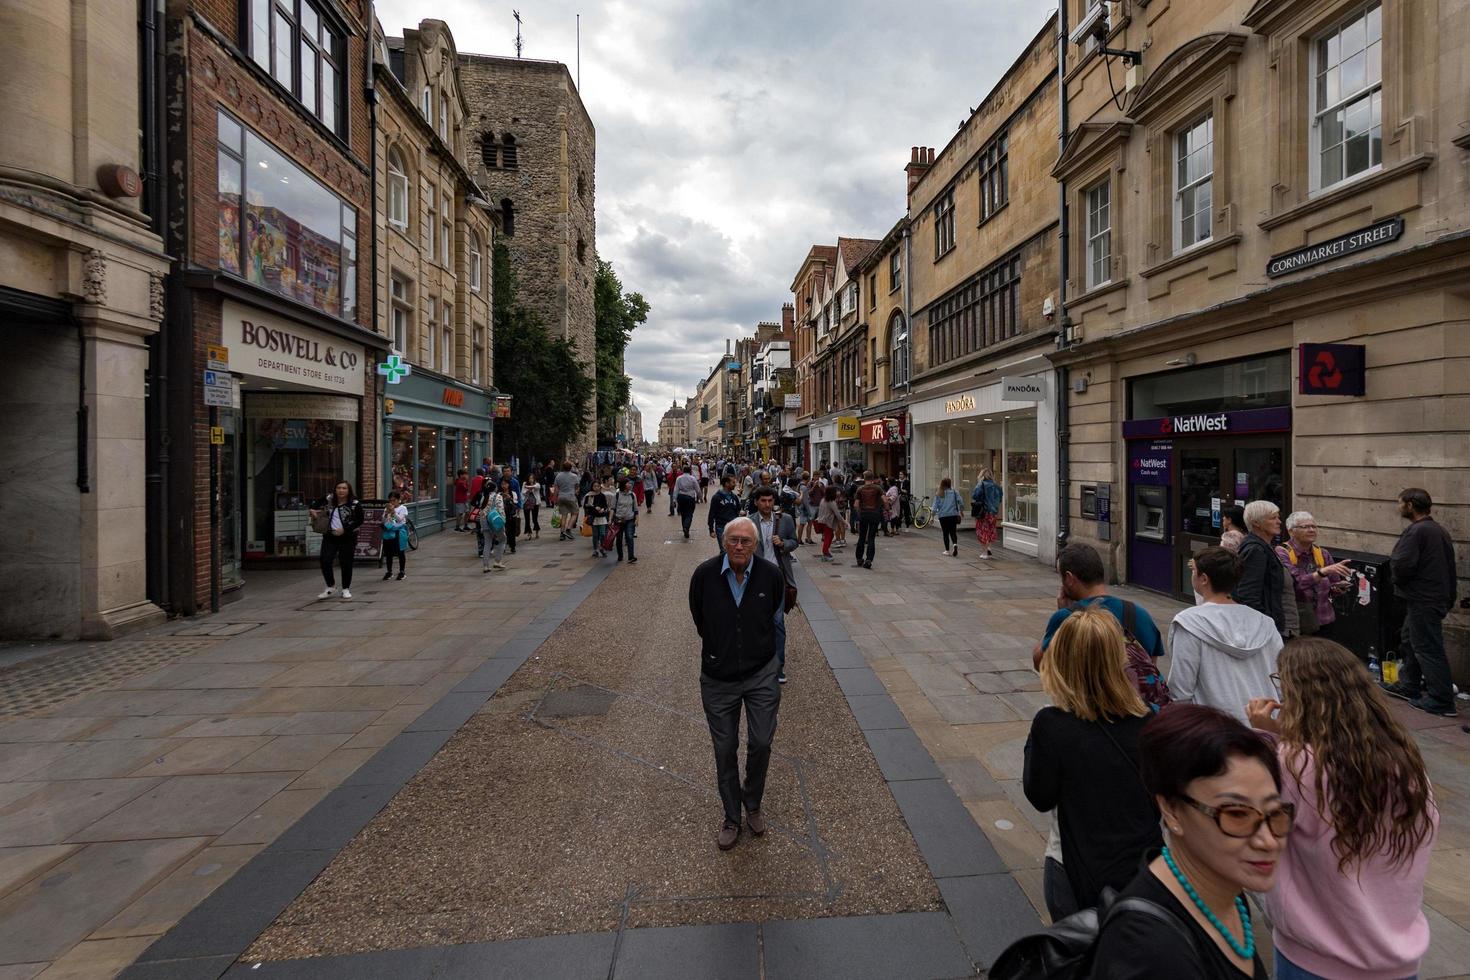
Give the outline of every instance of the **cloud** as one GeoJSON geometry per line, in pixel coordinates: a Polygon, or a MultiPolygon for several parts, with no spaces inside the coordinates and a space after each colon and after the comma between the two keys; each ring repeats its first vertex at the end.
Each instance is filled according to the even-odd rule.
{"type": "MultiPolygon", "coordinates": [[[[648,434],[673,398],[687,397],[725,348],[725,339],[749,334],[760,320],[778,320],[799,264],[813,243],[835,243],[837,236],[881,237],[904,212],[904,167],[912,145],[943,146],[1055,9],[1018,0],[928,0],[897,6],[887,0],[851,0],[839,5],[769,0],[618,0],[581,10],[580,92],[597,129],[597,253],[614,264],[627,290],[641,292],[651,303],[650,320],[635,335],[625,359],[648,434]]],[[[513,6],[523,13],[526,57],[561,60],[577,72],[576,2],[549,0],[537,5],[460,0],[378,0],[378,16],[390,34],[430,16],[447,21],[460,51],[513,55],[513,6]]]]}

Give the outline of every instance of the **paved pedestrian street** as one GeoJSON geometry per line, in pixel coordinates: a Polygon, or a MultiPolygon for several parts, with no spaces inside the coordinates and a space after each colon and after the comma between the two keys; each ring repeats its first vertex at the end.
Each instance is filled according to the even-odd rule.
{"type": "MultiPolygon", "coordinates": [[[[715,549],[707,535],[686,543],[660,506],[643,518],[636,566],[590,559],[587,539],[523,541],[507,572],[482,574],[468,534],[428,536],[400,584],[359,567],[353,601],[315,601],[315,570],[251,573],[250,599],[126,642],[105,679],[65,665],[98,655],[90,643],[7,656],[0,720],[0,980],[100,977],[855,978],[976,976],[1010,939],[1042,921],[1041,864],[1048,822],[1020,794],[1022,754],[1030,717],[1044,702],[1029,655],[1055,602],[1056,575],[1036,561],[1002,549],[987,563],[966,535],[958,558],[940,557],[934,530],[879,539],[873,570],[852,567],[849,548],[824,565],[811,547],[798,551],[802,610],[788,618],[788,672],[765,806],[771,829],[723,854],[714,845],[720,813],[686,600],[689,572],[715,549]]],[[[1398,707],[1426,753],[1443,821],[1426,895],[1433,940],[1421,976],[1465,975],[1470,953],[1470,742],[1457,723],[1398,707]]],[[[1122,589],[1164,623],[1180,606],[1148,593],[1122,589]]]]}

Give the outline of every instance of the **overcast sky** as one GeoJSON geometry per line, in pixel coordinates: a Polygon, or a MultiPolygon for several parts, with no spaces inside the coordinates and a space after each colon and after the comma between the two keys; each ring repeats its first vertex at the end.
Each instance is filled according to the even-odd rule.
{"type": "Polygon", "coordinates": [[[644,293],[653,312],[628,349],[627,366],[648,439],[673,398],[689,396],[731,338],[750,334],[759,320],[778,320],[795,274],[810,245],[846,236],[880,238],[904,212],[904,167],[912,145],[943,146],[1056,7],[1022,0],[848,0],[835,4],[801,0],[644,0],[625,2],[438,0],[377,0],[377,14],[390,35],[431,16],[447,21],[461,52],[514,55],[513,7],[523,14],[524,56],[562,61],[577,72],[576,15],[581,13],[581,93],[597,131],[597,252],[613,263],[627,289],[644,293]]]}

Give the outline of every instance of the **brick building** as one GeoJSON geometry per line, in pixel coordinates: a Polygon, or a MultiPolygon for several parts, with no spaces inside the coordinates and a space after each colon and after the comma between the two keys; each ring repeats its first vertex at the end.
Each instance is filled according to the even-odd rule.
{"type": "Polygon", "coordinates": [[[492,454],[492,397],[491,252],[496,214],[468,170],[469,151],[479,152],[468,132],[468,106],[460,84],[455,40],[444,21],[425,20],[399,37],[385,36],[379,27],[375,61],[377,192],[376,262],[379,333],[412,364],[412,373],[383,389],[381,485],[407,493],[412,518],[421,533],[446,526],[453,518],[453,490],[457,470],[473,471],[492,454]]]}
{"type": "MultiPolygon", "coordinates": [[[[501,227],[523,303],[539,314],[552,334],[574,340],[588,377],[595,377],[594,285],[596,262],[595,227],[595,130],[566,65],[556,62],[460,53],[460,78],[469,109],[465,137],[471,149],[472,174],[501,215],[501,227]]],[[[594,405],[579,443],[567,447],[567,455],[577,456],[596,447],[596,422],[594,405]]]]}
{"type": "Polygon", "coordinates": [[[150,368],[156,370],[167,264],[159,232],[164,224],[159,195],[161,130],[152,107],[161,82],[154,58],[155,14],[128,0],[65,4],[50,0],[16,0],[5,4],[0,42],[6,97],[0,101],[0,321],[10,367],[0,398],[7,424],[0,435],[6,465],[0,481],[0,523],[6,528],[8,555],[4,600],[0,605],[0,638],[108,638],[162,621],[161,585],[149,575],[159,509],[148,478],[157,476],[159,441],[144,412],[150,368]]]}
{"type": "Polygon", "coordinates": [[[373,370],[389,343],[373,329],[373,292],[368,269],[372,227],[372,119],[365,94],[371,19],[367,0],[286,0],[271,4],[238,0],[181,0],[167,5],[168,96],[166,114],[171,215],[166,246],[175,259],[168,304],[167,409],[171,445],[166,538],[171,612],[187,614],[216,606],[244,583],[244,563],[303,560],[320,550],[320,537],[309,529],[307,505],[345,478],[362,498],[378,494],[378,429],[373,370]],[[206,375],[218,346],[227,349],[228,361],[206,375]]]}
{"type": "MultiPolygon", "coordinates": [[[[1168,593],[1188,595],[1187,560],[1194,550],[1218,539],[1219,507],[1259,499],[1314,513],[1323,544],[1336,554],[1386,555],[1402,529],[1394,499],[1404,486],[1425,487],[1435,500],[1434,515],[1455,537],[1463,596],[1470,555],[1470,379],[1466,325],[1470,320],[1470,94],[1462,55],[1470,44],[1470,6],[1396,0],[1302,0],[1290,3],[1214,0],[1171,6],[1129,1],[1108,5],[1107,48],[1143,52],[1114,99],[1123,71],[1089,33],[1067,44],[1070,137],[1053,173],[1064,185],[1070,213],[1066,346],[1054,356],[1070,378],[1070,490],[1065,500],[1073,538],[1096,544],[1120,578],[1168,593]],[[1322,354],[1349,359],[1344,370],[1325,369],[1322,354]],[[1104,490],[1114,502],[1105,511],[1095,505],[1104,490]]],[[[1455,609],[1445,627],[1457,681],[1470,684],[1470,615],[1455,609]]],[[[1086,11],[1084,0],[1065,0],[1071,25],[1086,11]]]]}

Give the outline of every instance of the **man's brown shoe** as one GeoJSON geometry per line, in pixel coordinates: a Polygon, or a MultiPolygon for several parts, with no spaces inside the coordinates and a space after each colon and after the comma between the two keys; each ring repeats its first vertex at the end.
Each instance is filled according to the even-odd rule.
{"type": "Polygon", "coordinates": [[[754,811],[749,811],[746,816],[747,824],[753,835],[760,836],[764,834],[766,830],[766,822],[761,812],[758,810],[754,811]]]}
{"type": "Polygon", "coordinates": [[[740,830],[739,825],[730,821],[724,821],[718,836],[718,846],[720,850],[727,851],[733,848],[738,841],[740,830]]]}

